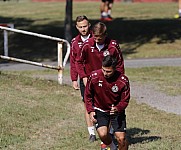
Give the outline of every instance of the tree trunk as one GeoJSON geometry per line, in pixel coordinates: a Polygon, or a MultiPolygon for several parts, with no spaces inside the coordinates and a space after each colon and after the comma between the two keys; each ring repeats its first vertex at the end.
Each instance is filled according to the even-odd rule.
{"type": "Polygon", "coordinates": [[[72,36],[72,0],[66,0],[66,9],[65,24],[65,39],[70,42],[71,42],[72,36]]]}

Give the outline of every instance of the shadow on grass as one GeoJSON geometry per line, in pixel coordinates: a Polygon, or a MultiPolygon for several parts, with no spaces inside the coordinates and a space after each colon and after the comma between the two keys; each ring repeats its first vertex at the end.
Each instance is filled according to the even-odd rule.
{"type": "MultiPolygon", "coordinates": [[[[125,18],[116,18],[111,22],[107,22],[106,24],[108,28],[108,33],[111,38],[116,39],[119,43],[123,44],[124,42],[125,46],[123,50],[123,55],[130,55],[128,54],[136,53],[136,49],[145,44],[151,42],[152,39],[157,38],[157,44],[174,43],[176,39],[181,39],[181,20],[170,19],[164,18],[165,19],[137,20],[131,19],[129,20],[125,18]]],[[[16,34],[9,34],[9,56],[21,58],[27,58],[30,60],[40,61],[47,60],[53,61],[57,59],[57,45],[55,41],[52,41],[29,36],[15,33],[16,34]]],[[[64,38],[64,21],[51,22],[48,24],[39,25],[33,24],[35,20],[31,20],[23,18],[8,18],[0,17],[0,23],[15,23],[15,28],[33,32],[52,36],[60,38],[64,38]]],[[[0,48],[1,46],[0,54],[3,54],[3,35],[0,31],[0,48]]],[[[77,34],[74,23],[73,21],[72,33],[73,37],[77,34]]],[[[90,20],[91,24],[93,25],[100,20],[90,20]]],[[[46,19],[42,20],[46,22],[46,19]]]]}
{"type": "Polygon", "coordinates": [[[129,143],[131,144],[142,143],[146,143],[154,141],[161,139],[161,137],[157,136],[146,136],[146,134],[147,134],[151,131],[149,130],[143,130],[139,128],[131,128],[127,130],[128,138],[129,143]]]}

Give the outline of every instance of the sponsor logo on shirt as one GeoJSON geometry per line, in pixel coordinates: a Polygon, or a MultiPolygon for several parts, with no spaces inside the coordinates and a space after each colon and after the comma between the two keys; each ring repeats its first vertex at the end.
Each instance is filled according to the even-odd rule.
{"type": "Polygon", "coordinates": [[[94,47],[91,47],[91,52],[94,52],[94,47]]]}
{"type": "Polygon", "coordinates": [[[82,46],[82,42],[78,42],[79,48],[83,47],[82,46]]]}
{"type": "Polygon", "coordinates": [[[103,81],[99,80],[99,82],[98,86],[102,87],[102,85],[103,81]]]}

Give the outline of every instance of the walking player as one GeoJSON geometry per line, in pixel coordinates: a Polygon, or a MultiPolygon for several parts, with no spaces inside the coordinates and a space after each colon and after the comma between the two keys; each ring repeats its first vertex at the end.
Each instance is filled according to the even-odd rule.
{"type": "MultiPolygon", "coordinates": [[[[76,60],[79,52],[84,42],[92,36],[90,29],[90,24],[88,18],[85,16],[78,16],[76,19],[76,27],[79,32],[79,33],[76,37],[72,39],[71,44],[70,61],[70,71],[72,83],[73,88],[77,90],[79,89],[78,82],[78,74],[76,64],[76,60]]],[[[89,116],[85,108],[85,117],[86,123],[88,127],[88,131],[90,136],[89,139],[90,142],[94,142],[96,139],[93,123],[90,121],[89,116]]],[[[83,81],[81,78],[79,83],[80,85],[80,89],[82,98],[83,100],[84,95],[84,91],[85,85],[84,87],[83,81]]]]}
{"type": "Polygon", "coordinates": [[[124,63],[122,53],[118,43],[114,40],[111,40],[111,39],[107,37],[107,28],[105,24],[101,22],[97,22],[99,23],[95,24],[92,30],[93,37],[88,39],[83,45],[81,49],[80,53],[78,56],[77,64],[78,68],[78,72],[81,79],[83,79],[84,83],[84,85],[86,85],[87,79],[91,72],[98,69],[101,69],[102,65],[102,61],[105,56],[109,55],[113,55],[118,61],[117,66],[116,65],[117,70],[124,74],[124,63]]]}
{"type": "Polygon", "coordinates": [[[125,110],[128,105],[130,97],[130,92],[129,81],[127,77],[123,74],[116,70],[116,67],[117,63],[116,58],[113,57],[109,55],[109,56],[104,57],[104,58],[102,62],[102,69],[97,70],[92,72],[88,80],[85,91],[85,101],[87,112],[89,113],[91,121],[95,123],[98,134],[102,142],[109,146],[111,150],[116,150],[117,148],[114,144],[110,135],[108,132],[108,129],[110,122],[114,130],[114,133],[118,142],[118,149],[121,150],[128,150],[128,143],[126,137],[126,119],[125,110]]]}

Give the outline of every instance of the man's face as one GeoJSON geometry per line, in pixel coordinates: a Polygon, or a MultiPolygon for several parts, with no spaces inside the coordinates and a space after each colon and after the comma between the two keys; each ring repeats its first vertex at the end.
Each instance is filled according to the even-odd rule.
{"type": "Polygon", "coordinates": [[[106,37],[106,35],[95,35],[93,34],[94,39],[96,43],[100,45],[104,44],[106,37]]]}
{"type": "Polygon", "coordinates": [[[113,75],[115,71],[113,68],[114,67],[103,67],[102,65],[102,71],[104,75],[105,78],[110,78],[112,75],[113,77],[113,75]]]}
{"type": "Polygon", "coordinates": [[[78,22],[77,23],[76,27],[79,32],[82,36],[84,36],[88,35],[89,31],[90,24],[89,23],[87,20],[82,20],[84,21],[78,22]]]}

